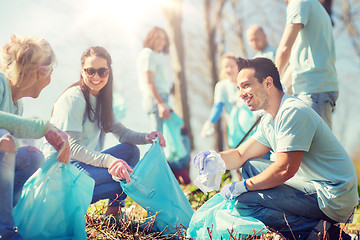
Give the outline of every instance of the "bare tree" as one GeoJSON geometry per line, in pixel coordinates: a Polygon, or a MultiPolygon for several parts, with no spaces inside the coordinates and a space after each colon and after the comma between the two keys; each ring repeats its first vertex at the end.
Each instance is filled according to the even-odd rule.
{"type": "MultiPolygon", "coordinates": [[[[205,0],[204,5],[205,29],[208,49],[207,47],[207,63],[209,67],[211,74],[210,73],[211,81],[211,85],[213,90],[218,80],[218,76],[219,76],[216,64],[217,63],[218,45],[216,41],[216,36],[218,25],[221,21],[222,17],[222,10],[224,6],[225,0],[220,0],[216,1],[216,5],[215,7],[212,5],[213,1],[209,0],[205,0]]],[[[222,125],[220,120],[215,126],[215,149],[219,151],[224,149],[222,125]]]]}
{"type": "Polygon", "coordinates": [[[182,30],[181,26],[182,18],[182,0],[171,0],[170,5],[166,5],[162,8],[168,25],[169,27],[168,31],[169,39],[171,44],[174,48],[173,55],[173,62],[175,74],[174,88],[175,106],[175,110],[183,119],[185,123],[185,127],[190,138],[192,147],[193,149],[193,139],[190,122],[190,113],[189,109],[187,91],[187,87],[185,75],[184,58],[184,48],[182,30]]]}

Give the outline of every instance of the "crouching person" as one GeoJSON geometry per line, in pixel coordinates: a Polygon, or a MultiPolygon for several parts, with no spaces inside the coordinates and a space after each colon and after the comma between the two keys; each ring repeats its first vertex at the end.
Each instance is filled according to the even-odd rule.
{"type": "MultiPolygon", "coordinates": [[[[351,219],[355,207],[358,203],[357,182],[356,172],[351,159],[326,124],[316,112],[298,98],[285,94],[282,89],[277,68],[271,60],[260,58],[249,60],[237,58],[239,73],[237,79],[239,95],[246,103],[252,111],[263,109],[268,113],[262,119],[255,134],[247,141],[236,149],[227,150],[220,153],[227,169],[234,169],[242,167],[243,181],[231,183],[222,187],[220,194],[226,199],[237,199],[236,208],[242,216],[251,216],[263,222],[266,226],[279,232],[288,239],[317,239],[319,233],[323,234],[327,232],[331,239],[339,239],[340,231],[338,223],[344,223],[351,219]],[[276,161],[271,161],[259,158],[266,153],[272,148],[276,154],[276,161]]],[[[206,157],[210,151],[205,151],[196,155],[193,162],[196,168],[201,172],[206,165],[206,157]]],[[[342,233],[342,239],[350,239],[349,235],[342,233]]]]}

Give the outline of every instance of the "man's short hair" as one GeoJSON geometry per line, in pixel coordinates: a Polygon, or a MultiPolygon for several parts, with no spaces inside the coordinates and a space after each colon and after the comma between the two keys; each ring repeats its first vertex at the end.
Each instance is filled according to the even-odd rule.
{"type": "Polygon", "coordinates": [[[235,59],[237,63],[239,72],[243,69],[247,69],[251,68],[255,70],[255,76],[259,81],[261,84],[265,78],[269,76],[272,77],[274,85],[278,90],[283,91],[282,85],[280,81],[280,78],[279,73],[274,63],[270,60],[266,58],[262,58],[246,59],[240,57],[235,59]]]}

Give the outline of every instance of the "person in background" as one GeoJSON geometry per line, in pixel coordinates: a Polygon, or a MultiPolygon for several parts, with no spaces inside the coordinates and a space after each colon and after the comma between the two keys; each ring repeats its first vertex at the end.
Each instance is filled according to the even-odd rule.
{"type": "Polygon", "coordinates": [[[332,23],[330,17],[325,9],[318,0],[285,0],[288,4],[286,18],[286,25],[276,52],[275,63],[282,78],[284,69],[289,61],[292,72],[292,90],[295,95],[314,109],[324,120],[331,129],[332,125],[332,115],[338,95],[338,84],[337,75],[335,67],[335,47],[332,29],[332,23]]]}
{"type": "MultiPolygon", "coordinates": [[[[256,52],[256,54],[251,58],[255,58],[262,57],[267,58],[273,61],[275,60],[276,49],[269,44],[267,38],[267,37],[263,29],[260,25],[256,24],[254,24],[249,27],[246,34],[247,34],[247,38],[251,46],[256,52]]],[[[284,88],[284,89],[288,94],[292,94],[291,77],[291,71],[289,67],[289,64],[287,64],[281,77],[284,88]]]]}
{"type": "Polygon", "coordinates": [[[67,135],[48,122],[43,120],[27,118],[21,117],[23,111],[21,100],[24,97],[28,97],[37,98],[42,90],[50,83],[51,75],[55,61],[55,55],[49,43],[45,40],[39,37],[29,36],[11,35],[11,41],[3,45],[1,53],[0,80],[0,194],[0,239],[23,239],[16,230],[12,212],[13,208],[17,203],[26,180],[37,170],[44,161],[44,156],[35,146],[18,146],[16,138],[40,138],[44,136],[49,143],[53,146],[58,153],[58,160],[66,164],[70,159],[70,150],[67,135]]]}
{"type": "Polygon", "coordinates": [[[250,26],[247,30],[246,34],[248,41],[250,45],[256,52],[256,54],[252,57],[255,58],[260,57],[264,57],[274,61],[275,57],[276,49],[269,44],[267,38],[267,37],[263,29],[260,25],[256,24],[250,26]]]}
{"type": "MultiPolygon", "coordinates": [[[[227,184],[221,189],[220,194],[224,199],[236,199],[235,207],[241,216],[250,216],[256,218],[272,229],[278,231],[287,239],[314,239],[325,238],[325,233],[329,233],[330,239],[351,239],[349,235],[340,231],[339,223],[345,223],[351,220],[359,200],[357,189],[358,184],[356,172],[353,162],[325,122],[314,110],[298,98],[284,93],[281,84],[278,70],[272,61],[265,58],[246,59],[238,58],[238,65],[240,71],[237,78],[237,84],[239,91],[239,97],[245,101],[251,111],[263,109],[268,113],[263,117],[254,135],[238,148],[220,152],[219,160],[224,162],[227,169],[236,169],[242,167],[242,174],[245,180],[227,184]],[[275,162],[259,158],[272,148],[277,156],[275,162]]],[[[201,172],[213,158],[207,159],[211,152],[205,151],[196,155],[193,161],[194,166],[201,172]]]]}
{"type": "MultiPolygon", "coordinates": [[[[95,46],[85,50],[81,57],[81,63],[80,80],[72,85],[64,92],[60,96],[54,105],[50,122],[69,135],[71,154],[72,155],[71,164],[73,164],[95,180],[95,184],[92,203],[96,202],[101,199],[109,199],[109,203],[105,215],[121,216],[121,206],[124,206],[126,197],[118,181],[125,180],[130,183],[130,178],[129,174],[133,172],[133,168],[139,160],[139,150],[134,144],[143,144],[152,143],[157,137],[161,146],[165,146],[165,142],[161,133],[157,131],[149,133],[141,133],[130,130],[123,125],[114,118],[113,102],[113,80],[112,61],[110,55],[103,47],[95,46]],[[102,152],[105,134],[111,132],[121,143],[102,152]]],[[[44,153],[50,155],[53,150],[48,144],[43,145],[44,153]]]]}
{"type": "MultiPolygon", "coordinates": [[[[228,145],[232,148],[236,147],[245,135],[255,121],[258,114],[255,117],[242,100],[238,98],[238,91],[236,85],[236,80],[238,72],[238,69],[235,56],[232,54],[225,54],[221,57],[220,64],[221,68],[220,75],[220,81],[215,85],[214,96],[214,102],[208,118],[203,125],[201,133],[201,137],[206,137],[211,136],[214,132],[214,127],[224,112],[225,118],[228,128],[228,145]],[[235,114],[239,114],[236,110],[241,108],[247,108],[241,112],[247,115],[242,116],[241,114],[237,118],[245,118],[243,122],[247,122],[247,129],[243,129],[242,126],[238,129],[231,125],[239,124],[239,120],[232,121],[231,117],[235,114]],[[235,110],[235,113],[231,112],[235,110]]],[[[232,179],[241,179],[240,171],[232,170],[231,173],[232,179]]]]}
{"type": "MultiPolygon", "coordinates": [[[[164,29],[159,27],[152,27],[143,41],[143,48],[139,54],[137,61],[138,81],[140,89],[142,93],[142,102],[143,108],[149,117],[151,129],[159,131],[163,134],[163,129],[164,119],[170,120],[170,114],[173,110],[170,108],[169,102],[173,85],[173,78],[171,72],[171,68],[168,54],[169,52],[169,41],[168,36],[164,29]]],[[[189,183],[190,179],[189,177],[188,168],[180,169],[171,168],[178,181],[181,183],[189,183]]],[[[189,145],[189,139],[185,132],[187,131],[184,129],[182,137],[187,150],[189,145]]],[[[189,153],[185,156],[190,156],[190,151],[189,153]]],[[[190,158],[187,159],[190,163],[190,158]]]]}
{"type": "Polygon", "coordinates": [[[163,124],[163,119],[169,119],[170,115],[169,99],[172,85],[172,78],[169,69],[168,60],[165,55],[169,54],[169,39],[164,29],[157,27],[153,27],[148,33],[143,42],[143,48],[140,53],[137,60],[137,66],[139,86],[142,93],[143,103],[143,108],[148,115],[150,120],[151,128],[162,132],[163,124]]]}

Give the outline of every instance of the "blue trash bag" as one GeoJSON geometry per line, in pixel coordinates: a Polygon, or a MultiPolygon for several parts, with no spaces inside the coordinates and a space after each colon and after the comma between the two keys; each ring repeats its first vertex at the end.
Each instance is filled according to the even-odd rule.
{"type": "Polygon", "coordinates": [[[195,240],[201,240],[210,239],[208,229],[208,227],[211,232],[212,239],[230,239],[230,231],[232,236],[239,239],[243,236],[243,239],[250,234],[251,236],[255,235],[259,236],[268,232],[264,224],[258,220],[252,217],[242,217],[235,208],[235,204],[236,200],[229,201],[222,198],[220,194],[216,194],[199,208],[194,214],[189,225],[187,232],[187,236],[195,240]]]}
{"type": "Polygon", "coordinates": [[[134,168],[134,171],[131,175],[131,182],[127,184],[124,180],[120,183],[123,190],[127,195],[149,212],[151,216],[156,216],[154,223],[152,227],[152,231],[157,232],[161,232],[166,228],[163,234],[173,234],[177,232],[177,228],[181,228],[181,226],[188,227],[191,218],[194,212],[166,161],[164,153],[158,142],[152,144],[150,149],[134,168]]]}
{"type": "Polygon", "coordinates": [[[50,239],[54,240],[87,239],[85,228],[85,219],[84,217],[91,202],[94,188],[94,180],[79,170],[72,164],[65,164],[58,162],[56,153],[47,158],[45,163],[28,179],[24,186],[19,200],[13,211],[14,220],[19,232],[22,236],[24,240],[43,240],[50,239]]]}
{"type": "Polygon", "coordinates": [[[163,124],[163,134],[166,141],[166,147],[164,148],[164,152],[167,160],[171,168],[175,170],[180,170],[189,164],[190,154],[191,148],[187,141],[186,136],[181,135],[181,127],[185,125],[183,121],[175,112],[171,112],[169,120],[164,119],[163,124]]]}
{"type": "MultiPolygon", "coordinates": [[[[230,115],[228,121],[228,143],[231,148],[235,148],[250,129],[255,122],[254,119],[253,114],[250,110],[247,105],[243,104],[242,106],[238,107],[234,107],[230,113],[230,115]]],[[[247,136],[250,137],[255,131],[255,127],[250,134],[247,136]]]]}
{"type": "Polygon", "coordinates": [[[185,168],[185,167],[189,165],[191,157],[191,144],[189,136],[185,134],[184,136],[183,134],[181,135],[182,143],[186,150],[186,155],[183,157],[176,160],[170,161],[167,158],[167,161],[169,165],[172,170],[181,170],[185,168]]]}
{"type": "Polygon", "coordinates": [[[121,121],[120,120],[125,118],[126,114],[126,105],[125,101],[122,97],[121,94],[117,93],[118,92],[113,92],[113,105],[114,117],[115,117],[117,121],[121,121]]]}

